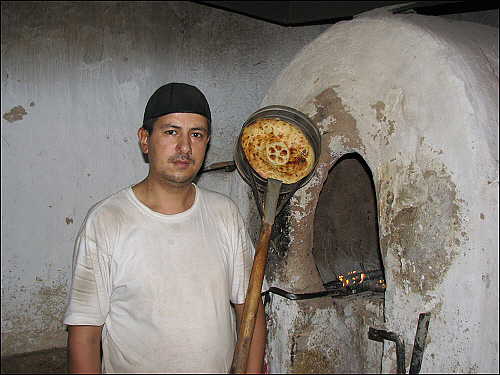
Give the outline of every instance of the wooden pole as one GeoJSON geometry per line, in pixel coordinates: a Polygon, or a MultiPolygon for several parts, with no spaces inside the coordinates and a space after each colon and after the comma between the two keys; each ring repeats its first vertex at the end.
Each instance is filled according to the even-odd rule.
{"type": "Polygon", "coordinates": [[[237,341],[230,372],[234,374],[241,374],[245,373],[258,310],[267,258],[269,243],[282,181],[268,178],[263,221],[260,233],[248,286],[242,318],[238,332],[237,341]]]}

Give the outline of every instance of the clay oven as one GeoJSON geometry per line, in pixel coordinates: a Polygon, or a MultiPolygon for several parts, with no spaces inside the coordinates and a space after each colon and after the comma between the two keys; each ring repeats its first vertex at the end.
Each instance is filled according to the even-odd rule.
{"type": "Polygon", "coordinates": [[[365,291],[340,298],[326,297],[294,301],[272,293],[266,306],[270,321],[267,361],[270,373],[303,372],[396,372],[396,349],[393,341],[372,341],[368,336],[369,327],[394,332],[403,340],[407,372],[410,364],[419,314],[428,312],[431,316],[421,368],[421,372],[495,372],[498,367],[498,29],[482,25],[411,14],[396,15],[374,10],[350,21],[337,23],[304,48],[274,81],[261,106],[279,104],[294,107],[310,116],[322,132],[322,155],[314,178],[294,195],[287,210],[277,220],[278,231],[270,255],[267,274],[269,284],[293,293],[311,293],[321,291],[351,271],[380,270],[385,289],[375,291],[365,291]]]}

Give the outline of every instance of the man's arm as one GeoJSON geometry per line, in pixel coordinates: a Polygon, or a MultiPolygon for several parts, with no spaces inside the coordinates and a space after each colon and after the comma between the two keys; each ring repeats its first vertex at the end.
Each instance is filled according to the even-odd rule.
{"type": "MultiPolygon", "coordinates": [[[[255,326],[250,348],[247,366],[246,373],[262,373],[263,369],[264,353],[267,332],[266,325],[266,318],[263,304],[261,299],[259,299],[259,305],[256,319],[255,326]]],[[[237,321],[237,328],[239,329],[240,324],[243,314],[244,304],[234,304],[235,308],[237,321]]]]}
{"type": "Polygon", "coordinates": [[[101,373],[100,343],[101,339],[101,334],[103,326],[85,326],[68,326],[68,346],[67,344],[68,373],[101,373]]]}

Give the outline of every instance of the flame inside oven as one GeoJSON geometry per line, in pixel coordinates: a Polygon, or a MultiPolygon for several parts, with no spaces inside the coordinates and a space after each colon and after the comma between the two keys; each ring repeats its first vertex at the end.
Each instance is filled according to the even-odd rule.
{"type": "Polygon", "coordinates": [[[343,290],[349,294],[361,293],[368,291],[380,293],[381,292],[385,292],[386,287],[384,274],[382,269],[375,269],[377,270],[359,271],[352,271],[345,275],[338,276],[337,280],[323,284],[326,290],[343,290]]]}

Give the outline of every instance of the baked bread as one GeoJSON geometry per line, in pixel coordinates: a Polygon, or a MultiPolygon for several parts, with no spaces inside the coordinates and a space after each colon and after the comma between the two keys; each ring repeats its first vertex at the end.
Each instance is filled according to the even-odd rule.
{"type": "Polygon", "coordinates": [[[286,184],[292,184],[299,181],[310,173],[313,168],[315,159],[314,151],[306,137],[301,130],[287,122],[277,119],[262,118],[243,129],[241,144],[246,157],[251,166],[262,178],[266,179],[271,178],[279,180],[286,184]]]}

